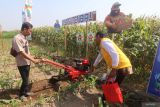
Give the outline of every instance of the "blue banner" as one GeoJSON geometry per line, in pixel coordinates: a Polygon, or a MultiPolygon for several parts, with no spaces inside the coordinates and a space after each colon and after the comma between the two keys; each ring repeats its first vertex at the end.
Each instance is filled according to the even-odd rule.
{"type": "Polygon", "coordinates": [[[160,41],[159,43],[156,55],[155,57],[153,66],[151,74],[149,84],[148,82],[148,86],[147,93],[152,94],[156,96],[160,97],[160,41]]]}
{"type": "Polygon", "coordinates": [[[76,16],[62,20],[62,25],[65,26],[63,25],[68,25],[73,24],[86,22],[91,21],[96,21],[96,11],[92,11],[92,12],[87,13],[76,16]]]}

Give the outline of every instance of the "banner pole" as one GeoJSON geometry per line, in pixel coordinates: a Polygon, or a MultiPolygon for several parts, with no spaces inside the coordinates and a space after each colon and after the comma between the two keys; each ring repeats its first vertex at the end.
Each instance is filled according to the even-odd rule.
{"type": "Polygon", "coordinates": [[[4,43],[3,42],[3,38],[2,31],[3,33],[2,28],[2,26],[0,24],[0,38],[2,42],[1,41],[2,45],[1,43],[2,49],[2,53],[3,51],[4,43]]]}
{"type": "Polygon", "coordinates": [[[67,33],[66,29],[67,31],[66,27],[64,28],[65,30],[64,34],[65,32],[65,38],[64,42],[65,48],[65,54],[66,56],[67,46],[67,33]]]}
{"type": "Polygon", "coordinates": [[[88,58],[88,21],[86,21],[86,58],[88,58]]]}

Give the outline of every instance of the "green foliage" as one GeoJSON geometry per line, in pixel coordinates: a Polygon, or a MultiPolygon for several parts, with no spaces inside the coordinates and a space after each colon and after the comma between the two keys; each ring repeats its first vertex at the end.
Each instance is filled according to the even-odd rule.
{"type": "Polygon", "coordinates": [[[77,94],[79,91],[80,86],[80,82],[74,82],[76,83],[71,83],[71,85],[65,88],[63,91],[69,90],[75,94],[77,94]]]}
{"type": "Polygon", "coordinates": [[[13,73],[11,73],[7,72],[5,75],[1,75],[0,78],[0,89],[12,89],[16,87],[19,87],[19,85],[21,81],[19,80],[13,79],[13,75],[14,77],[13,73]]]}
{"type": "MultiPolygon", "coordinates": [[[[61,27],[61,29],[58,33],[54,28],[50,27],[46,27],[38,28],[33,29],[33,31],[32,35],[33,39],[37,42],[39,42],[45,46],[46,46],[51,50],[49,51],[56,52],[59,48],[61,52],[65,51],[65,55],[65,56],[74,57],[85,57],[86,53],[86,43],[79,45],[76,42],[76,37],[77,33],[83,33],[85,37],[84,37],[86,41],[86,28],[87,27],[80,25],[81,26],[74,25],[76,26],[69,26],[61,27]],[[65,40],[67,45],[65,50],[65,40]]],[[[89,24],[87,28],[87,31],[90,32],[96,33],[96,32],[101,30],[102,31],[106,33],[106,30],[103,24],[99,24],[93,23],[95,24],[89,24]]],[[[89,45],[90,50],[94,50],[95,49],[95,45],[91,45],[90,47],[89,45]]],[[[90,54],[93,52],[89,52],[90,55],[88,56],[92,56],[94,54],[90,54]]]]}
{"type": "Polygon", "coordinates": [[[17,100],[17,99],[11,99],[11,100],[0,100],[0,106],[2,106],[3,107],[3,105],[4,105],[4,107],[7,105],[11,106],[11,107],[17,107],[17,106],[20,106],[21,102],[20,100],[17,100]],[[4,104],[5,104],[5,105],[4,104]]]}
{"type": "Polygon", "coordinates": [[[91,76],[84,77],[84,81],[83,81],[86,87],[90,88],[95,86],[96,84],[97,77],[93,75],[89,75],[91,76]]]}
{"type": "Polygon", "coordinates": [[[131,29],[127,30],[128,31],[123,32],[122,36],[123,40],[123,49],[127,55],[130,59],[136,72],[135,73],[139,74],[137,75],[142,75],[142,78],[145,78],[145,75],[151,70],[153,62],[156,52],[156,51],[160,36],[160,21],[159,19],[149,18],[145,18],[143,17],[141,18],[136,19],[131,29]]]}
{"type": "Polygon", "coordinates": [[[98,105],[99,103],[98,107],[103,107],[102,98],[100,97],[98,97],[98,105]]]}
{"type": "Polygon", "coordinates": [[[90,76],[83,76],[80,78],[84,80],[82,81],[71,82],[71,84],[65,88],[63,88],[65,89],[60,91],[67,91],[68,90],[74,93],[74,94],[78,94],[76,93],[87,91],[85,90],[91,88],[95,87],[96,83],[97,77],[93,75],[88,75],[90,76]]]}
{"type": "Polygon", "coordinates": [[[18,35],[18,31],[3,31],[2,33],[2,37],[7,38],[13,38],[17,33],[18,35]]]}

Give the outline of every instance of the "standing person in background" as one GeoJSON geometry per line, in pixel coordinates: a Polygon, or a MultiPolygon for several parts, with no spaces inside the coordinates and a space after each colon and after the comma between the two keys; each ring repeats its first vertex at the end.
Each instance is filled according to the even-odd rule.
{"type": "Polygon", "coordinates": [[[0,39],[2,35],[2,26],[0,24],[0,39]]]}
{"type": "Polygon", "coordinates": [[[56,20],[56,24],[55,22],[54,27],[58,33],[60,30],[60,25],[58,20],[56,20]]]}
{"type": "Polygon", "coordinates": [[[117,82],[120,85],[126,76],[126,75],[134,73],[132,71],[132,66],[129,59],[128,58],[119,48],[113,41],[106,37],[105,36],[102,32],[97,32],[96,36],[95,41],[100,50],[100,51],[93,65],[93,72],[94,70],[100,62],[102,59],[103,58],[108,66],[111,70],[111,72],[108,72],[107,77],[106,75],[107,80],[109,79],[113,81],[113,82],[117,82]]]}
{"type": "Polygon", "coordinates": [[[30,92],[29,91],[28,87],[29,83],[29,74],[31,61],[36,64],[42,62],[38,59],[36,59],[31,55],[30,54],[29,49],[29,45],[27,40],[27,36],[31,35],[32,31],[32,27],[34,27],[29,22],[25,22],[22,24],[21,31],[21,32],[14,37],[12,43],[12,50],[17,54],[14,54],[15,56],[16,61],[18,69],[20,73],[22,80],[22,82],[20,90],[19,96],[22,101],[27,101],[27,96],[34,94],[30,92]]]}
{"type": "Polygon", "coordinates": [[[120,8],[118,8],[122,5],[118,2],[116,2],[112,5],[110,14],[106,16],[104,23],[107,28],[109,35],[111,34],[112,35],[112,39],[114,39],[115,33],[120,33],[123,31],[118,29],[117,30],[117,25],[121,19],[120,18],[120,17],[124,17],[125,16],[124,13],[120,12],[120,8]]]}
{"type": "Polygon", "coordinates": [[[117,31],[116,27],[117,29],[117,27],[116,23],[117,24],[119,20],[120,15],[121,16],[125,16],[125,14],[121,12],[120,13],[120,8],[118,8],[122,5],[118,2],[116,2],[112,5],[110,14],[106,17],[104,23],[105,25],[108,29],[108,33],[119,33],[122,31],[117,31]]]}

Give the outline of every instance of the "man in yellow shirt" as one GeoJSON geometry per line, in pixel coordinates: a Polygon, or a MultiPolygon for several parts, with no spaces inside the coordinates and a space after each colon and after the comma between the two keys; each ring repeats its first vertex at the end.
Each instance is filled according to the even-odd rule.
{"type": "Polygon", "coordinates": [[[115,82],[118,82],[119,86],[123,80],[124,79],[126,75],[134,73],[132,71],[132,66],[129,59],[128,58],[118,47],[113,41],[108,38],[106,38],[104,34],[100,32],[97,32],[95,40],[96,43],[99,47],[100,51],[93,65],[93,68],[97,68],[96,67],[102,59],[103,58],[108,66],[111,70],[112,71],[108,73],[108,78],[111,78],[116,77],[115,82]]]}

